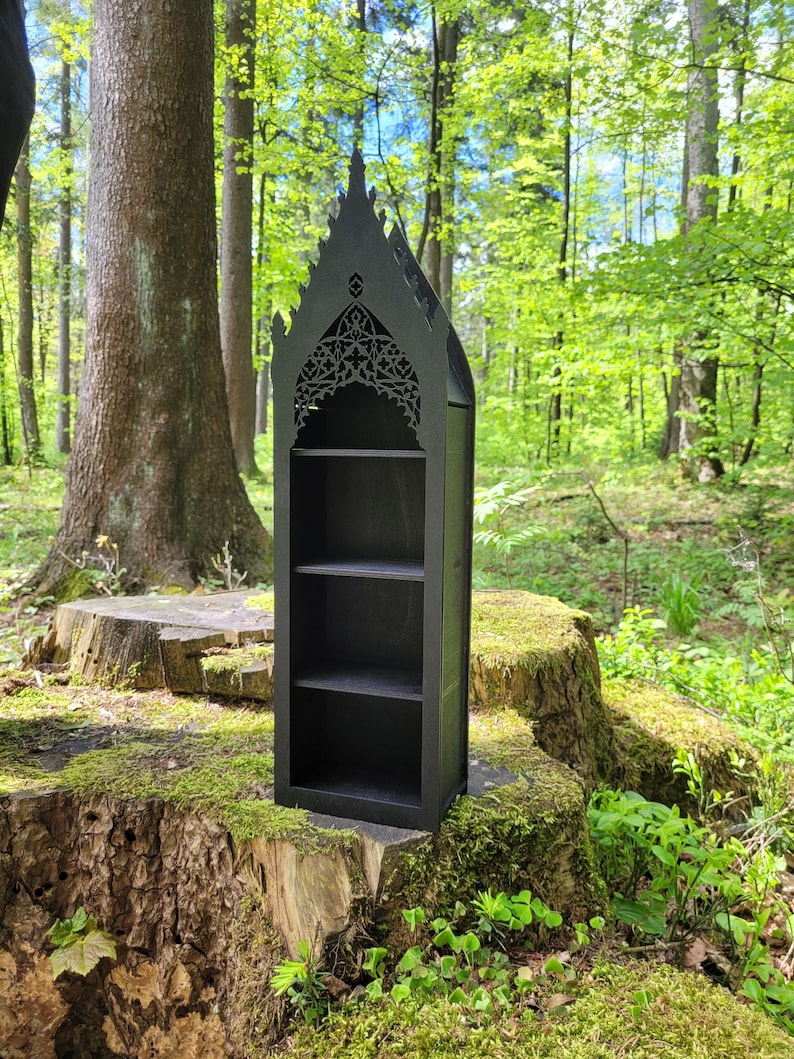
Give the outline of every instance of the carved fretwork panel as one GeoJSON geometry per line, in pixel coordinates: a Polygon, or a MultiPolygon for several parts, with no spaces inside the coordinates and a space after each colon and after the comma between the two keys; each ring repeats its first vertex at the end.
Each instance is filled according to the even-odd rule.
{"type": "Polygon", "coordinates": [[[341,387],[356,382],[372,387],[379,393],[395,400],[404,412],[412,428],[417,431],[420,420],[419,382],[411,361],[379,321],[357,300],[347,307],[303,364],[295,390],[295,423],[298,430],[302,427],[312,406],[341,387]]]}

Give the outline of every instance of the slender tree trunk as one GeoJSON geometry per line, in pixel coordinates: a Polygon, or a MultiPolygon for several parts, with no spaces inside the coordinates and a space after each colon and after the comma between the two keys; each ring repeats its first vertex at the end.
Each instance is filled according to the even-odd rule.
{"type": "Polygon", "coordinates": [[[453,231],[455,183],[455,140],[447,120],[453,101],[458,47],[461,39],[460,19],[439,20],[434,8],[433,13],[433,71],[431,87],[431,107],[428,152],[429,172],[423,226],[417,249],[417,258],[421,263],[429,281],[436,291],[447,313],[451,316],[454,252],[453,231]]]}
{"type": "MultiPolygon", "coordinates": [[[[571,201],[572,106],[573,75],[572,71],[575,37],[572,21],[568,29],[567,47],[567,69],[564,85],[564,116],[565,128],[563,144],[562,207],[557,276],[562,301],[568,278],[568,245],[570,233],[571,201]]],[[[553,455],[559,444],[562,415],[561,366],[556,362],[552,369],[552,390],[549,407],[549,425],[547,435],[547,463],[551,463],[553,455]]],[[[564,332],[561,326],[553,335],[552,346],[556,360],[564,346],[564,332]]]]}
{"type": "MultiPolygon", "coordinates": [[[[360,46],[362,68],[366,68],[366,51],[367,15],[367,0],[356,0],[356,15],[355,26],[360,46]]],[[[363,93],[356,102],[353,118],[353,136],[354,146],[363,152],[364,132],[364,98],[363,93]]]]}
{"type": "Polygon", "coordinates": [[[662,460],[677,453],[679,446],[678,412],[680,403],[680,386],[681,354],[677,344],[673,354],[673,362],[669,388],[664,378],[667,414],[666,415],[665,427],[659,450],[659,455],[662,460]]]}
{"type": "Polygon", "coordinates": [[[57,388],[56,439],[57,452],[69,454],[71,447],[70,408],[70,354],[71,252],[71,225],[72,221],[71,186],[72,169],[71,158],[71,75],[70,64],[63,60],[61,70],[61,149],[64,165],[59,207],[59,312],[57,388]]]}
{"type": "MultiPolygon", "coordinates": [[[[270,392],[270,356],[263,360],[261,368],[257,371],[256,386],[256,435],[266,434],[268,430],[268,412],[270,392]]],[[[270,351],[268,347],[268,355],[270,351]]]]}
{"type": "MultiPolygon", "coordinates": [[[[760,342],[756,341],[755,359],[752,380],[751,411],[750,431],[743,447],[738,465],[743,466],[749,461],[754,449],[761,420],[762,383],[764,368],[763,356],[760,342]]],[[[767,303],[763,294],[759,295],[761,299],[756,313],[756,327],[759,332],[764,321],[767,309],[771,310],[771,320],[766,346],[770,349],[774,346],[778,317],[782,300],[780,291],[770,298],[771,308],[767,303]]]]}
{"type": "Polygon", "coordinates": [[[224,94],[224,153],[222,213],[220,328],[232,435],[236,460],[241,474],[256,474],[254,451],[255,411],[255,380],[252,350],[252,316],[253,290],[251,246],[253,197],[252,185],[254,119],[254,70],[255,0],[226,0],[226,46],[229,52],[224,94]]]}
{"type": "Polygon", "coordinates": [[[270,340],[271,326],[274,310],[266,275],[267,255],[265,251],[265,202],[268,197],[273,208],[276,202],[275,182],[267,172],[263,171],[260,177],[256,264],[257,284],[257,303],[258,309],[255,345],[256,383],[256,402],[255,435],[265,434],[268,429],[268,410],[270,395],[270,367],[272,352],[270,340]]]}
{"type": "MultiPolygon", "coordinates": [[[[689,181],[686,189],[685,228],[687,236],[696,225],[715,221],[717,214],[716,180],[718,176],[717,140],[719,118],[716,71],[708,63],[715,50],[717,10],[715,0],[689,0],[689,20],[693,66],[688,81],[688,111],[686,133],[689,181]]],[[[703,328],[681,339],[682,356],[679,398],[678,449],[691,476],[705,482],[721,475],[724,469],[716,450],[716,423],[718,359],[714,351],[717,338],[703,328]]]]}
{"type": "Polygon", "coordinates": [[[6,375],[4,341],[4,321],[0,317],[0,432],[2,439],[2,456],[4,465],[11,465],[13,461],[13,453],[10,434],[6,386],[6,375]]]}
{"type": "Polygon", "coordinates": [[[31,175],[29,165],[29,141],[26,137],[15,172],[16,188],[17,239],[18,293],[17,369],[23,437],[28,457],[31,462],[37,459],[40,449],[40,439],[34,385],[33,299],[32,280],[32,235],[30,215],[31,175]]]}
{"type": "Polygon", "coordinates": [[[248,500],[234,461],[220,347],[216,270],[213,121],[213,0],[95,0],[91,98],[93,141],[88,203],[86,356],[61,524],[53,550],[30,582],[53,595],[64,591],[82,551],[96,552],[95,537],[105,535],[117,548],[129,590],[163,582],[189,584],[212,569],[211,560],[228,541],[235,567],[255,581],[269,575],[269,541],[248,500]]]}
{"type": "MultiPolygon", "coordinates": [[[[735,102],[734,127],[738,130],[742,125],[744,106],[744,98],[747,75],[746,62],[746,50],[751,10],[750,0],[745,0],[742,15],[742,22],[737,43],[739,48],[738,66],[734,81],[734,98],[735,102]]],[[[741,170],[741,157],[738,148],[734,151],[731,162],[731,178],[729,188],[727,210],[732,211],[739,194],[738,177],[741,170]]]]}

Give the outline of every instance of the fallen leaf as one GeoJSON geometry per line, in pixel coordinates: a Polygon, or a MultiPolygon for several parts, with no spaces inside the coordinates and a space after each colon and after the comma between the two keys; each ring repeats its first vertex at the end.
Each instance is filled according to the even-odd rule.
{"type": "Polygon", "coordinates": [[[566,994],[558,993],[550,996],[547,1000],[545,1004],[546,1009],[551,1011],[575,1002],[576,997],[566,994]]]}
{"type": "Polygon", "coordinates": [[[698,969],[701,965],[707,953],[707,947],[705,942],[701,938],[696,938],[687,948],[683,954],[682,965],[685,969],[692,970],[698,969]]]}

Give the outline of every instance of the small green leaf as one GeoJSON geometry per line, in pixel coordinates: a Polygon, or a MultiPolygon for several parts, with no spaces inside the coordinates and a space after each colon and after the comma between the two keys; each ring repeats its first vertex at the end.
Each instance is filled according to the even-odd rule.
{"type": "Polygon", "coordinates": [[[84,937],[65,947],[57,949],[50,956],[54,980],[66,971],[71,971],[85,977],[104,957],[116,958],[116,944],[112,936],[102,931],[93,930],[84,937]]]}
{"type": "Polygon", "coordinates": [[[468,953],[473,953],[480,949],[481,945],[479,938],[472,932],[468,932],[457,940],[461,951],[468,953]]]}
{"type": "Polygon", "coordinates": [[[420,946],[414,946],[405,953],[397,965],[396,970],[399,973],[410,973],[421,963],[422,957],[422,950],[420,946]]]}
{"type": "Polygon", "coordinates": [[[383,978],[379,978],[367,984],[365,992],[370,999],[376,1000],[380,999],[384,996],[383,989],[383,978]]]}
{"type": "Polygon", "coordinates": [[[425,912],[420,906],[413,909],[406,909],[402,910],[402,914],[408,923],[412,931],[416,930],[417,925],[423,923],[425,918],[425,912]]]}
{"type": "Polygon", "coordinates": [[[434,945],[439,948],[447,946],[458,951],[458,944],[459,940],[449,926],[445,928],[435,935],[433,940],[434,945]]]}

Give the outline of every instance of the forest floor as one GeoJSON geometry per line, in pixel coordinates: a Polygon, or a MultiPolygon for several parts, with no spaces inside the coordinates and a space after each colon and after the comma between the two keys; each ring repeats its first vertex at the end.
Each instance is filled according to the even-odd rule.
{"type": "MultiPolygon", "coordinates": [[[[785,871],[794,864],[794,817],[790,768],[794,758],[794,465],[763,470],[743,480],[698,487],[682,480],[670,468],[653,465],[599,477],[576,470],[532,477],[520,473],[480,475],[475,502],[475,587],[508,587],[556,597],[593,615],[604,675],[653,680],[728,720],[763,755],[766,789],[755,817],[773,822],[764,851],[773,850],[778,880],[791,881],[785,871]]],[[[484,1031],[479,1045],[449,1045],[456,1055],[485,1055],[500,1047],[512,1055],[580,1054],[550,1014],[586,994],[603,1025],[606,1000],[600,983],[623,990],[626,1019],[619,1046],[633,1051],[586,1049],[581,1055],[661,1054],[636,1042],[659,1031],[650,1024],[683,998],[681,1043],[666,1054],[701,1055],[686,1043],[687,1020],[705,1008],[701,993],[671,978],[649,992],[625,950],[632,936],[662,964],[688,950],[624,922],[621,928],[575,959],[550,947],[551,969],[545,973],[551,1003],[539,1014],[549,1020],[545,1044],[521,1042],[523,1022],[512,1018],[493,1040],[484,1031]]],[[[19,595],[18,584],[45,556],[57,527],[63,488],[62,472],[48,468],[0,468],[0,701],[12,682],[40,683],[41,675],[18,670],[29,641],[45,629],[54,601],[19,595]]],[[[753,937],[767,952],[770,972],[750,966],[745,982],[728,958],[716,954],[714,975],[739,989],[750,978],[765,986],[745,988],[745,1001],[794,1030],[794,996],[787,950],[794,934],[794,904],[777,883],[780,900],[761,902],[778,935],[759,929],[753,937]]],[[[353,1055],[355,1031],[336,1015],[317,1055],[353,1055]]],[[[103,700],[114,693],[96,688],[89,711],[69,737],[87,742],[103,738],[94,712],[116,707],[103,700]]],[[[399,1032],[410,1039],[421,1022],[408,1004],[383,1022],[384,1040],[399,1032]]],[[[251,497],[266,526],[272,522],[269,483],[250,483],[251,497]]],[[[455,1041],[462,1021],[482,1030],[476,1018],[450,1019],[440,1010],[433,1018],[448,1041],[455,1041]]],[[[416,1044],[417,1054],[446,1054],[439,1040],[416,1044]]],[[[305,1036],[297,1035],[295,1055],[315,1055],[305,1036]]],[[[735,935],[734,964],[746,943],[742,931],[735,935]]],[[[778,1050],[753,1045],[757,1055],[794,1054],[778,1050]]],[[[711,842],[698,831],[692,851],[711,842]]],[[[86,689],[57,692],[82,700],[86,689]]],[[[707,815],[709,791],[699,791],[707,815]]],[[[209,581],[203,591],[225,587],[209,581]]],[[[697,772],[688,775],[697,789],[697,772]]]]}

